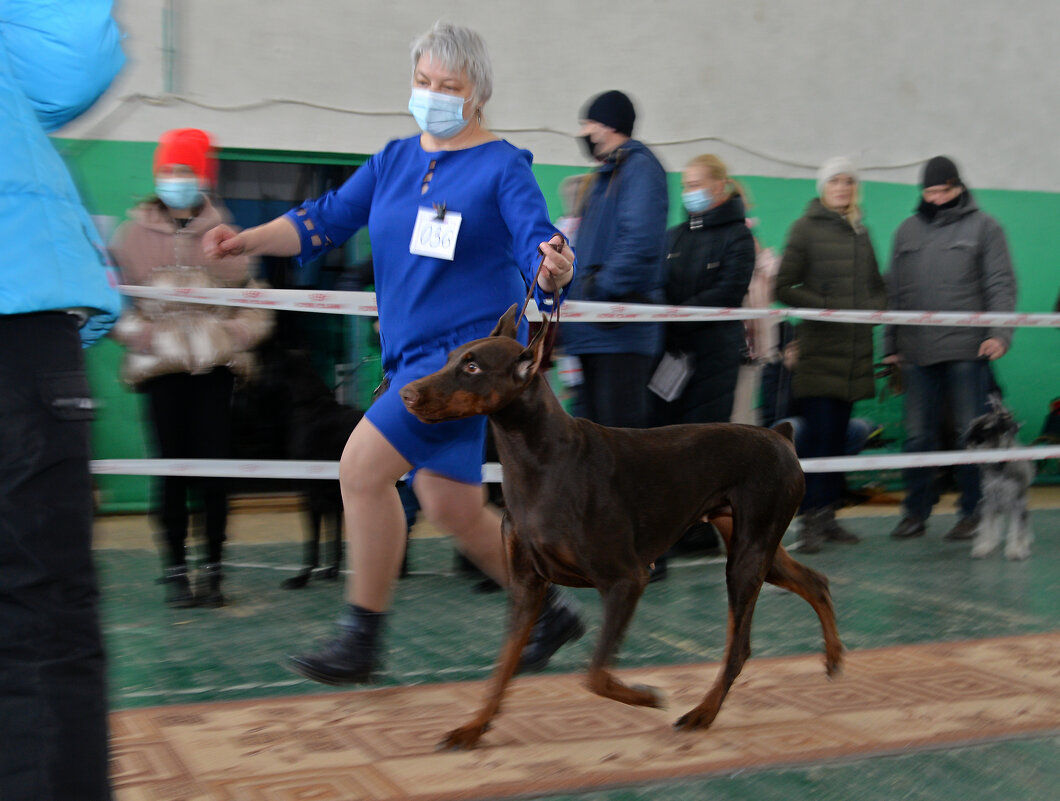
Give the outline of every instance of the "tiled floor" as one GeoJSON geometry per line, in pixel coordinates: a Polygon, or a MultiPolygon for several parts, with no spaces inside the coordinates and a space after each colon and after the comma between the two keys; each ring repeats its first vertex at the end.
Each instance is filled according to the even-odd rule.
{"type": "MultiPolygon", "coordinates": [[[[298,567],[299,516],[280,503],[233,515],[226,586],[231,603],[221,610],[169,610],[162,605],[158,560],[143,517],[100,519],[97,559],[104,591],[104,620],[111,661],[111,695],[114,708],[320,693],[322,688],[285,671],[282,655],[311,645],[315,638],[327,635],[341,604],[341,584],[315,580],[303,591],[281,591],[280,581],[298,567]]],[[[954,520],[951,514],[937,514],[924,538],[899,543],[886,536],[895,521],[892,510],[866,509],[846,522],[865,539],[858,546],[836,546],[804,559],[831,579],[841,635],[849,650],[1060,630],[1060,512],[1053,493],[1042,491],[1033,519],[1037,537],[1031,561],[970,560],[967,544],[943,542],[941,535],[954,520]]],[[[1060,734],[1052,736],[798,768],[772,770],[693,781],[683,780],[577,795],[584,801],[632,801],[636,799],[880,799],[1053,799],[1060,776],[1060,734]]],[[[412,575],[401,582],[389,628],[385,686],[482,679],[489,671],[504,629],[504,596],[473,592],[474,581],[453,571],[452,549],[445,540],[425,536],[410,543],[412,575]]],[[[647,590],[622,651],[623,668],[719,660],[725,624],[724,572],[721,560],[682,560],[673,564],[669,578],[647,590]]],[[[820,633],[812,610],[792,595],[767,588],[756,610],[752,658],[812,653],[820,650],[820,633]]],[[[587,663],[595,632],[557,654],[550,672],[577,672],[587,663]]],[[[599,622],[599,606],[594,591],[573,591],[593,623],[599,622]]]]}

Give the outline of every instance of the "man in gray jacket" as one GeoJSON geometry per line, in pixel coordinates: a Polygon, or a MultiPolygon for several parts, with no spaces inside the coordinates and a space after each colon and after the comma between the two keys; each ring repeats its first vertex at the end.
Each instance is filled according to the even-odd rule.
{"type": "MultiPolygon", "coordinates": [[[[890,310],[915,310],[1012,312],[1016,305],[1016,283],[1004,232],[994,219],[981,211],[960,178],[957,167],[949,158],[940,155],[926,162],[922,182],[922,200],[915,214],[904,221],[895,233],[888,284],[890,310]]],[[[988,362],[1001,358],[1010,348],[1013,329],[898,325],[885,329],[885,362],[901,365],[905,393],[904,410],[906,452],[937,451],[939,429],[943,419],[952,427],[953,441],[960,443],[971,419],[986,412],[986,400],[991,378],[988,362]]],[[[903,472],[907,492],[902,519],[890,536],[900,539],[922,536],[936,498],[932,468],[910,468],[903,472]]],[[[958,467],[960,520],[944,537],[953,540],[971,539],[979,522],[975,511],[980,497],[979,472],[975,465],[958,467]]]]}

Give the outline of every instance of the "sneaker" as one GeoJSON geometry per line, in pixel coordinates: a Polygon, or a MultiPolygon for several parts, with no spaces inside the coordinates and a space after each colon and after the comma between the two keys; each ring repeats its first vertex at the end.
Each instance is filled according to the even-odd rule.
{"type": "Polygon", "coordinates": [[[926,530],[926,526],[923,520],[911,516],[907,516],[902,518],[900,522],[889,536],[896,539],[907,539],[922,536],[926,530]]]}
{"type": "Polygon", "coordinates": [[[952,541],[961,541],[973,539],[979,524],[979,519],[978,515],[970,515],[959,520],[957,524],[946,533],[943,538],[952,541]]]}
{"type": "Polygon", "coordinates": [[[566,643],[577,640],[585,634],[586,629],[572,603],[557,591],[554,587],[550,586],[546,598],[545,607],[534,625],[516,673],[539,672],[545,668],[553,655],[566,643]]]}

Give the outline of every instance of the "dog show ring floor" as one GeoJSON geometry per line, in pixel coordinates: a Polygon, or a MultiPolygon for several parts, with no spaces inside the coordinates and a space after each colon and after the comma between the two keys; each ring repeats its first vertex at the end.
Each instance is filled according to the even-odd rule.
{"type": "Polygon", "coordinates": [[[98,518],[96,554],[102,592],[112,711],[112,771],[117,801],[329,801],[523,798],[550,801],[858,799],[1053,800],[1060,785],[1060,491],[1049,487],[1032,489],[1033,554],[1026,562],[969,558],[970,543],[942,540],[955,519],[950,505],[931,518],[926,536],[902,542],[886,536],[897,521],[895,507],[859,506],[843,515],[845,525],[863,538],[858,545],[828,545],[819,554],[793,556],[829,576],[846,655],[845,671],[835,681],[825,678],[819,621],[803,600],[767,585],[755,610],[751,656],[710,730],[676,733],[669,724],[699,701],[715,677],[725,638],[726,606],[723,559],[690,556],[672,559],[667,579],[648,586],[623,646],[618,670],[624,681],[656,685],[668,699],[665,710],[634,708],[597,697],[584,688],[584,672],[597,636],[601,610],[595,590],[568,590],[583,607],[589,633],[558,652],[545,673],[514,679],[500,714],[477,748],[460,753],[435,752],[436,742],[477,710],[504,634],[504,594],[476,592],[477,579],[457,570],[451,543],[419,524],[409,545],[410,575],[399,583],[386,634],[386,662],[374,686],[331,690],[287,671],[283,659],[330,635],[342,603],[342,582],[314,578],[304,590],[280,590],[280,582],[300,568],[302,521],[292,502],[254,497],[235,500],[226,555],[225,608],[173,610],[163,606],[159,559],[145,516],[98,518]]]}

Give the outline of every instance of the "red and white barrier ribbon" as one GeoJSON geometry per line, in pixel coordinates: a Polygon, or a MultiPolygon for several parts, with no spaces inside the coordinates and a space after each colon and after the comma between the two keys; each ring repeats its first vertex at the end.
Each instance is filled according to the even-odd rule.
{"type": "MultiPolygon", "coordinates": [[[[92,473],[102,475],[132,475],[288,479],[339,479],[338,462],[264,460],[260,461],[221,460],[120,459],[92,461],[90,467],[92,473]]],[[[962,464],[995,463],[1015,461],[1037,461],[1060,458],[1060,445],[1052,446],[914,453],[825,457],[800,460],[805,473],[845,472],[901,469],[911,467],[932,467],[962,464]]],[[[501,466],[495,462],[483,465],[483,475],[485,483],[499,483],[502,477],[501,466]]]]}
{"type": "MultiPolygon", "coordinates": [[[[796,308],[751,308],[689,307],[642,304],[618,304],[582,301],[566,301],[563,306],[563,322],[645,322],[741,320],[770,318],[778,320],[791,318],[874,324],[986,327],[1060,327],[1060,313],[951,312],[939,311],[872,311],[796,308]]],[[[217,288],[167,288],[123,285],[118,288],[125,295],[149,299],[229,306],[247,306],[279,310],[319,312],[363,316],[378,316],[375,294],[370,292],[329,291],[287,289],[217,288]]],[[[526,315],[534,321],[540,317],[532,303],[526,315]]]]}

